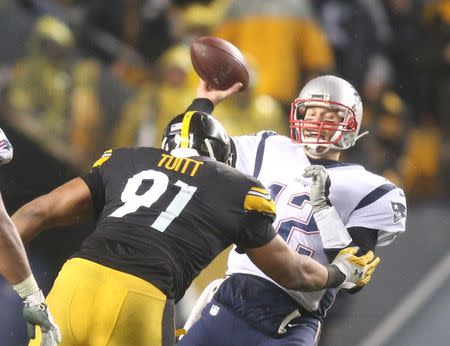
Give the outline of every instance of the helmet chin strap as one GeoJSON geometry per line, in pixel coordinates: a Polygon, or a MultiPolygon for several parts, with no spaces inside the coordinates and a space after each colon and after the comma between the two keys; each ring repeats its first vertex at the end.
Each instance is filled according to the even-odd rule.
{"type": "Polygon", "coordinates": [[[210,143],[209,139],[205,138],[204,141],[205,144],[207,148],[209,155],[211,158],[216,159],[213,149],[210,143]]]}
{"type": "Polygon", "coordinates": [[[324,146],[316,144],[307,144],[303,146],[305,147],[305,149],[309,156],[315,159],[320,159],[329,152],[331,148],[329,147],[324,146]]]}

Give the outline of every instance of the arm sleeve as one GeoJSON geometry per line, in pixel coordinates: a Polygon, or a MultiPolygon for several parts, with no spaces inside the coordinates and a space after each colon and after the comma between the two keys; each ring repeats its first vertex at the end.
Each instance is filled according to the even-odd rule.
{"type": "Polygon", "coordinates": [[[214,111],[214,103],[210,100],[206,98],[195,98],[192,103],[186,110],[187,111],[199,111],[204,112],[210,114],[214,111]]]}
{"type": "MultiPolygon", "coordinates": [[[[364,254],[370,250],[374,250],[377,244],[378,236],[379,231],[375,229],[371,229],[363,227],[352,227],[347,229],[352,239],[352,243],[347,246],[355,246],[359,247],[358,253],[355,255],[360,256],[364,254]]],[[[330,263],[332,262],[337,254],[341,249],[325,249],[326,254],[330,263]]]]}
{"type": "Polygon", "coordinates": [[[350,227],[348,231],[352,239],[352,244],[358,246],[359,250],[357,254],[359,256],[365,253],[370,250],[374,250],[377,244],[378,236],[379,231],[375,229],[371,229],[360,227],[350,227]]]}
{"type": "MultiPolygon", "coordinates": [[[[374,250],[377,244],[379,231],[374,229],[369,229],[361,227],[353,227],[348,229],[348,231],[351,236],[353,241],[351,245],[355,245],[359,247],[359,249],[356,255],[360,256],[370,250],[374,250]]],[[[364,286],[356,287],[349,289],[344,289],[344,291],[350,294],[354,294],[359,292],[364,286]]]]}
{"type": "Polygon", "coordinates": [[[262,246],[271,241],[277,234],[272,225],[273,220],[272,216],[263,214],[255,211],[250,211],[245,214],[242,222],[238,240],[236,242],[237,247],[236,251],[241,254],[245,252],[247,248],[254,248],[262,246]]]}
{"type": "Polygon", "coordinates": [[[110,164],[110,162],[108,162],[112,156],[114,150],[110,149],[103,153],[101,157],[96,161],[95,161],[91,170],[88,174],[80,177],[86,184],[90,190],[94,206],[95,213],[97,218],[98,218],[103,209],[105,202],[105,184],[104,184],[102,171],[105,163],[110,164]]]}
{"type": "Polygon", "coordinates": [[[243,217],[240,223],[241,227],[236,242],[237,247],[236,251],[239,253],[243,253],[248,248],[253,248],[263,246],[273,239],[276,234],[272,224],[276,216],[276,206],[267,189],[257,180],[249,177],[253,182],[252,186],[245,196],[243,208],[244,212],[243,217]]]}
{"type": "Polygon", "coordinates": [[[95,167],[97,168],[93,168],[91,172],[80,177],[85,182],[89,189],[91,193],[94,207],[95,213],[97,220],[102,211],[105,203],[105,193],[104,186],[99,167],[95,167]]]}

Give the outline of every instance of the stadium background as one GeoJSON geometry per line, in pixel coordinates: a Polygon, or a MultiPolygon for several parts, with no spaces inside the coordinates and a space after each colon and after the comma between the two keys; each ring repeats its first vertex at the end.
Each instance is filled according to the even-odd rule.
{"type": "MultiPolygon", "coordinates": [[[[170,118],[184,110],[194,96],[197,78],[190,65],[188,46],[193,37],[208,34],[221,36],[237,44],[250,61],[253,82],[251,88],[220,106],[216,114],[232,135],[270,128],[286,134],[289,104],[305,81],[319,73],[335,73],[351,81],[361,93],[365,108],[363,127],[371,132],[345,158],[359,163],[405,187],[409,203],[407,231],[390,246],[379,250],[382,262],[371,284],[356,296],[341,295],[325,325],[321,345],[445,345],[450,337],[450,251],[450,183],[450,2],[445,0],[428,1],[398,0],[322,0],[318,1],[292,0],[275,1],[231,0],[199,1],[210,5],[192,4],[196,1],[118,0],[0,0],[0,123],[14,146],[14,161],[0,169],[1,192],[10,213],[31,199],[88,170],[94,158],[110,147],[134,145],[158,145],[161,130],[170,118]]],[[[59,268],[92,229],[92,223],[71,228],[50,230],[38,236],[27,248],[33,269],[41,287],[48,292],[59,268]]],[[[21,303],[9,286],[0,280],[0,345],[25,345],[25,328],[20,314],[21,303]]],[[[224,255],[196,281],[179,310],[179,325],[196,295],[206,282],[223,274],[224,255]]]]}

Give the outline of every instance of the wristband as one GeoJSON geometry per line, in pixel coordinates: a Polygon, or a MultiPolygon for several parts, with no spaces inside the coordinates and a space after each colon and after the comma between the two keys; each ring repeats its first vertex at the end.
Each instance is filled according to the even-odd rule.
{"type": "Polygon", "coordinates": [[[22,299],[24,299],[30,295],[40,290],[38,285],[32,273],[30,276],[21,282],[15,285],[12,285],[12,287],[18,294],[22,299]]]}
{"type": "Polygon", "coordinates": [[[325,288],[336,288],[340,286],[345,280],[346,278],[345,274],[342,273],[336,265],[333,264],[326,267],[328,272],[328,276],[325,288]]]}

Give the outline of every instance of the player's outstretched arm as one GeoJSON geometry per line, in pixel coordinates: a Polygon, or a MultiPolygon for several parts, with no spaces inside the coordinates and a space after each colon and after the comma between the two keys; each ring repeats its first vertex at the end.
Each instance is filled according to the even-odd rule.
{"type": "Polygon", "coordinates": [[[13,288],[24,301],[24,317],[27,323],[27,329],[30,338],[34,338],[34,332],[35,326],[40,327],[43,336],[41,346],[53,346],[60,342],[61,338],[59,330],[45,304],[44,297],[31,271],[24,247],[14,224],[5,209],[2,198],[0,196],[0,272],[12,286],[13,288]]]}
{"type": "Polygon", "coordinates": [[[16,226],[23,242],[26,243],[32,239],[43,229],[59,226],[71,225],[94,217],[94,208],[91,193],[85,182],[80,178],[75,178],[55,189],[49,193],[41,196],[26,204],[19,209],[12,215],[12,219],[16,226]]]}
{"type": "Polygon", "coordinates": [[[253,262],[257,266],[267,275],[279,284],[285,288],[306,291],[313,291],[325,288],[335,288],[361,286],[369,282],[372,274],[379,262],[379,258],[375,258],[372,252],[360,257],[354,256],[358,248],[348,248],[341,251],[331,265],[325,267],[309,257],[297,253],[288,246],[286,244],[281,237],[277,235],[274,239],[262,247],[247,249],[246,253],[253,262]]]}
{"type": "Polygon", "coordinates": [[[0,195],[0,272],[11,285],[17,284],[26,278],[31,275],[31,271],[26,254],[25,250],[18,234],[15,226],[8,215],[1,197],[0,195]]]}

